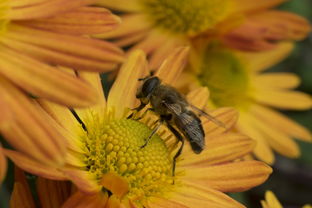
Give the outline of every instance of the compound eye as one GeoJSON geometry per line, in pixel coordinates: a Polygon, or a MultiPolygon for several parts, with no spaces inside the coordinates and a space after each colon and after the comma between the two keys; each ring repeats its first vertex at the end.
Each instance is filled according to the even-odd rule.
{"type": "Polygon", "coordinates": [[[153,77],[145,81],[142,87],[142,93],[145,97],[149,96],[158,85],[159,85],[160,81],[157,77],[153,77]]]}

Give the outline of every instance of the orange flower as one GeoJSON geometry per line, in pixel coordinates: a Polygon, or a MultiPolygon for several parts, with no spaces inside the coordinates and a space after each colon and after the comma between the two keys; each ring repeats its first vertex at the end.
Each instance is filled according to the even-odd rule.
{"type": "Polygon", "coordinates": [[[119,18],[113,15],[107,10],[103,8],[88,7],[86,6],[97,1],[93,0],[19,0],[21,1],[3,0],[0,6],[0,75],[1,79],[7,79],[33,96],[38,97],[46,98],[52,101],[69,106],[86,106],[96,103],[98,99],[94,91],[88,83],[81,78],[60,69],[57,65],[71,67],[76,70],[99,71],[104,71],[111,70],[115,65],[123,60],[123,56],[122,51],[110,43],[89,38],[82,36],[106,32],[116,27],[120,21],[119,18]]]}
{"type": "Polygon", "coordinates": [[[304,18],[289,12],[279,11],[273,8],[286,0],[264,0],[260,1],[238,0],[198,0],[194,1],[182,0],[120,0],[116,1],[104,0],[100,0],[98,4],[124,13],[121,16],[123,21],[121,25],[118,29],[99,36],[103,38],[110,39],[120,46],[133,46],[134,49],[143,49],[150,57],[152,69],[158,67],[162,60],[167,57],[170,50],[178,45],[189,45],[189,42],[192,38],[200,36],[207,40],[216,39],[220,40],[226,45],[237,49],[259,51],[273,49],[279,41],[290,41],[303,39],[311,29],[309,23],[304,18]]]}
{"type": "Polygon", "coordinates": [[[237,124],[237,128],[240,132],[249,136],[257,141],[257,145],[254,151],[255,155],[260,159],[270,164],[274,163],[274,155],[272,149],[283,155],[292,158],[297,158],[300,154],[300,150],[293,138],[299,139],[308,142],[312,141],[311,133],[307,129],[288,118],[274,109],[303,110],[311,109],[312,105],[312,99],[310,95],[293,90],[301,82],[295,74],[282,72],[276,73],[266,73],[265,70],[281,61],[293,50],[293,44],[289,43],[280,43],[274,50],[263,52],[241,52],[220,46],[220,44],[204,44],[200,42],[195,48],[188,71],[185,73],[179,84],[181,88],[205,86],[210,89],[211,105],[218,107],[231,106],[240,111],[240,116],[237,124]]]}
{"type": "MultiPolygon", "coordinates": [[[[176,175],[172,177],[172,159],[177,149],[176,138],[164,125],[157,135],[154,135],[148,145],[141,150],[140,147],[151,132],[154,122],[153,115],[146,117],[142,120],[126,119],[130,109],[138,104],[135,94],[139,84],[138,79],[147,75],[147,64],[144,53],[140,51],[133,51],[122,66],[106,100],[103,94],[101,83],[98,74],[80,73],[80,75],[93,84],[102,100],[98,105],[87,109],[76,109],[75,117],[67,108],[45,101],[40,101],[40,106],[33,106],[46,120],[43,126],[32,126],[31,131],[39,131],[46,125],[51,125],[49,130],[60,134],[59,141],[40,135],[40,142],[54,141],[48,145],[21,148],[20,151],[4,150],[4,152],[15,164],[28,172],[53,180],[71,180],[76,186],[78,190],[65,202],[64,207],[138,207],[245,207],[221,192],[229,192],[242,191],[263,183],[272,171],[270,167],[259,161],[235,161],[251,151],[255,143],[245,135],[230,133],[210,122],[202,122],[206,133],[206,142],[207,148],[199,155],[194,154],[186,144],[182,155],[177,162],[176,175]],[[64,159],[63,163],[47,163],[40,158],[30,156],[29,151],[33,152],[52,153],[56,145],[65,152],[65,157],[62,151],[53,153],[64,159]]],[[[176,50],[162,65],[156,74],[165,83],[171,84],[179,75],[185,63],[188,49],[181,48],[176,50]]],[[[209,112],[229,128],[234,125],[237,119],[237,112],[230,108],[223,108],[209,112]]],[[[207,88],[198,88],[187,96],[197,107],[203,107],[208,99],[207,88]]]]}

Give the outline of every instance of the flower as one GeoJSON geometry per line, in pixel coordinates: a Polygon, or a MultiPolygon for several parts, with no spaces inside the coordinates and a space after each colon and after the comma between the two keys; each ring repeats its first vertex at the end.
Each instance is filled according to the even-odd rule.
{"type": "MultiPolygon", "coordinates": [[[[266,191],[265,196],[265,200],[261,200],[261,202],[262,208],[283,208],[283,207],[272,191],[266,191]]],[[[309,204],[305,205],[301,208],[311,208],[311,205],[307,205],[309,204]]]]}
{"type": "MultiPolygon", "coordinates": [[[[139,84],[138,79],[144,77],[149,73],[144,53],[140,51],[133,51],[122,66],[106,100],[103,94],[100,80],[98,74],[80,73],[80,75],[93,84],[102,100],[99,105],[85,109],[75,109],[74,115],[66,108],[44,100],[40,101],[41,111],[37,104],[38,112],[47,112],[46,119],[46,124],[50,124],[53,130],[61,133],[61,139],[67,143],[64,163],[53,166],[29,157],[21,152],[5,149],[4,153],[18,166],[26,171],[42,177],[54,180],[70,180],[76,185],[78,190],[66,201],[63,207],[87,206],[92,207],[144,207],[241,207],[245,207],[221,192],[229,192],[242,191],[248,189],[264,182],[272,171],[265,163],[253,160],[247,161],[236,160],[249,153],[254,146],[254,142],[244,135],[226,132],[226,130],[208,122],[203,122],[206,135],[206,142],[207,148],[199,155],[194,154],[188,145],[184,148],[183,154],[177,162],[176,175],[172,176],[172,159],[177,149],[177,143],[171,132],[164,127],[153,137],[146,147],[140,148],[144,141],[150,134],[154,123],[153,115],[145,117],[140,121],[133,119],[128,119],[129,109],[134,107],[138,104],[135,94],[139,84]]],[[[171,56],[166,59],[156,74],[165,83],[169,84],[176,79],[184,66],[187,54],[187,48],[178,48],[171,56]]],[[[209,112],[228,127],[232,127],[237,119],[237,113],[230,108],[223,108],[209,112]]],[[[207,88],[200,88],[193,91],[187,97],[199,107],[204,106],[207,99],[207,88]]],[[[44,141],[48,139],[44,137],[39,138],[44,141]]]]}
{"type": "Polygon", "coordinates": [[[262,160],[270,164],[274,163],[274,157],[272,149],[287,157],[294,158],[300,156],[300,150],[297,144],[294,142],[293,137],[304,141],[311,142],[311,134],[307,129],[288,118],[281,113],[274,109],[300,110],[311,109],[312,105],[312,101],[311,96],[301,92],[292,90],[299,85],[299,78],[295,75],[291,73],[279,72],[265,72],[265,70],[284,59],[292,50],[294,44],[288,43],[280,43],[274,50],[254,53],[250,52],[241,52],[220,46],[218,43],[210,44],[205,44],[199,42],[194,51],[188,71],[181,80],[185,83],[180,82],[180,87],[187,86],[191,83],[196,86],[206,86],[210,89],[211,104],[217,107],[232,106],[239,110],[240,116],[236,127],[240,132],[249,136],[257,141],[257,145],[254,151],[255,155],[262,160]]]}
{"type": "Polygon", "coordinates": [[[2,0],[0,7],[0,73],[1,79],[7,79],[33,96],[47,99],[68,106],[87,106],[96,103],[98,99],[95,92],[87,82],[81,78],[58,67],[59,65],[74,68],[75,70],[100,71],[112,70],[115,65],[123,61],[123,54],[121,50],[112,44],[107,42],[93,39],[84,36],[90,36],[91,34],[104,33],[113,29],[119,24],[120,19],[112,14],[106,9],[85,6],[97,2],[94,0],[24,0],[18,1],[2,0]]]}
{"type": "Polygon", "coordinates": [[[189,45],[194,37],[202,37],[208,40],[218,39],[228,46],[243,50],[255,51],[270,50],[274,48],[279,41],[290,40],[299,40],[305,37],[311,28],[307,20],[299,16],[289,12],[279,11],[273,8],[286,0],[263,0],[261,3],[247,0],[199,0],[195,1],[181,0],[122,0],[116,1],[104,0],[100,0],[98,4],[123,13],[121,17],[123,21],[118,29],[99,36],[106,39],[110,39],[121,47],[130,46],[134,49],[141,49],[145,51],[150,58],[150,67],[156,69],[172,48],[182,45],[189,45]]]}

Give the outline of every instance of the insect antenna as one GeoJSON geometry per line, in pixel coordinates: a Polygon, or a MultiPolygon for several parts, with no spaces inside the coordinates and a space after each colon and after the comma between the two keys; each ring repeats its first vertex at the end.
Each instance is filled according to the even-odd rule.
{"type": "Polygon", "coordinates": [[[78,115],[75,110],[71,109],[69,109],[78,122],[79,122],[84,130],[84,131],[88,132],[88,131],[85,124],[84,123],[78,115]]]}

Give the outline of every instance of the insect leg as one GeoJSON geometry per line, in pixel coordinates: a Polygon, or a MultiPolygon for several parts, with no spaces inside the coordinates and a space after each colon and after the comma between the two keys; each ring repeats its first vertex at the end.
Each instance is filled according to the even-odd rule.
{"type": "Polygon", "coordinates": [[[145,147],[148,143],[152,137],[157,131],[163,123],[163,120],[160,120],[159,123],[153,130],[147,139],[146,139],[144,144],[140,147],[141,149],[145,147]]]}
{"type": "Polygon", "coordinates": [[[178,140],[181,141],[181,145],[177,152],[173,158],[172,176],[176,176],[175,175],[176,159],[179,157],[182,152],[182,150],[184,146],[184,140],[180,133],[171,125],[167,122],[167,126],[171,132],[175,135],[178,140]]]}
{"type": "Polygon", "coordinates": [[[139,117],[134,119],[135,121],[136,119],[136,121],[141,119],[144,118],[148,111],[154,111],[154,109],[153,108],[149,108],[147,109],[146,109],[144,113],[140,116],[139,117]]]}
{"type": "MultiPolygon", "coordinates": [[[[138,111],[137,112],[143,109],[147,104],[144,104],[142,101],[139,106],[130,110],[134,111],[138,111]]],[[[134,116],[134,112],[133,112],[126,118],[128,119],[132,118],[134,116]]]]}

